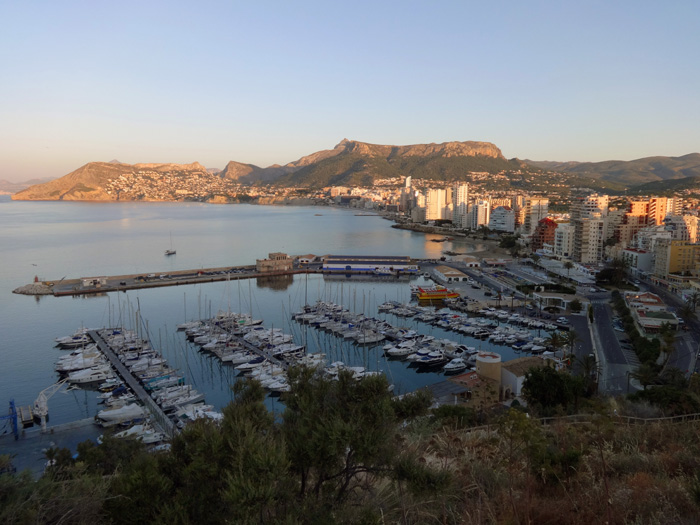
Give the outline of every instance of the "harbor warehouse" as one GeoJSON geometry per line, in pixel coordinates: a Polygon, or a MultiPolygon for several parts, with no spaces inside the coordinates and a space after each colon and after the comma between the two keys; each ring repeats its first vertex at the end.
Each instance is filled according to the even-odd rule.
{"type": "Polygon", "coordinates": [[[390,272],[418,272],[418,267],[411,260],[410,256],[359,256],[327,255],[323,265],[323,271],[334,272],[346,272],[350,271],[361,272],[375,272],[379,273],[390,272]]]}

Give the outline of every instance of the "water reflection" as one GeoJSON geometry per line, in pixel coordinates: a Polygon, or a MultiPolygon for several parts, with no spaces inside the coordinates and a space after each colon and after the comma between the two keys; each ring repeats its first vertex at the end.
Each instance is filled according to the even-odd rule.
{"type": "Polygon", "coordinates": [[[293,284],[294,280],[294,275],[277,275],[275,276],[257,277],[256,284],[258,288],[268,288],[273,290],[282,291],[286,290],[293,284]]]}

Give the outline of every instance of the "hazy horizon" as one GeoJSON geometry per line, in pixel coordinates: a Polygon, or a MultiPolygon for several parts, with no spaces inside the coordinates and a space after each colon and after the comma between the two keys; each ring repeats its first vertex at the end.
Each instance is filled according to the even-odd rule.
{"type": "Polygon", "coordinates": [[[437,6],[416,2],[356,2],[351,5],[319,2],[241,4],[215,1],[200,5],[164,2],[93,4],[70,2],[3,3],[0,13],[7,25],[0,38],[3,73],[0,95],[0,179],[15,181],[64,175],[91,161],[200,163],[221,170],[230,160],[262,166],[285,164],[316,151],[333,148],[343,138],[379,144],[412,144],[475,140],[495,143],[507,158],[559,161],[631,160],[651,156],[679,156],[696,152],[700,143],[700,72],[693,65],[700,54],[700,37],[695,30],[700,4],[686,0],[667,5],[633,2],[503,2],[495,4],[450,2],[437,6]]]}

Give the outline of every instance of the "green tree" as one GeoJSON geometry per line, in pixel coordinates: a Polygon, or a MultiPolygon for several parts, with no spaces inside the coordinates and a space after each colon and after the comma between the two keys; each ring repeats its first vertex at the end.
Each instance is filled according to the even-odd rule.
{"type": "Polygon", "coordinates": [[[530,406],[539,408],[544,415],[554,414],[558,408],[568,412],[578,409],[578,402],[583,393],[583,381],[581,377],[573,376],[566,372],[560,372],[549,366],[531,368],[526,374],[523,386],[523,395],[530,406]]]}
{"type": "Polygon", "coordinates": [[[615,258],[609,262],[607,266],[596,275],[596,282],[599,284],[606,284],[619,287],[624,285],[627,275],[627,271],[629,267],[629,264],[627,260],[623,258],[615,258]]]}
{"type": "Polygon", "coordinates": [[[630,374],[630,376],[638,380],[645,390],[648,385],[653,384],[658,380],[659,370],[657,366],[653,364],[642,362],[639,366],[635,371],[630,374]]]}
{"type": "Polygon", "coordinates": [[[291,393],[285,397],[286,409],[283,418],[283,432],[289,455],[291,470],[298,476],[299,494],[301,498],[310,497],[328,502],[342,502],[364,480],[388,471],[396,457],[393,437],[397,422],[388,390],[388,384],[384,376],[367,377],[357,383],[349,372],[340,372],[337,382],[316,376],[313,370],[301,367],[290,372],[291,393]]]}
{"type": "Polygon", "coordinates": [[[569,309],[574,313],[579,313],[583,309],[583,305],[579,299],[573,299],[569,304],[569,309]]]}

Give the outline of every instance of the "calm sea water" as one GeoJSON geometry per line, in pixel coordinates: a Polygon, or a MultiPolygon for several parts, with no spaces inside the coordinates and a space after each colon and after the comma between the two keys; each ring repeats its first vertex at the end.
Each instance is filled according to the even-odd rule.
{"type": "MultiPolygon", "coordinates": [[[[357,216],[350,210],[315,207],[291,207],[166,203],[122,203],[14,202],[0,195],[0,401],[6,403],[11,397],[20,405],[32,404],[40,391],[58,380],[53,365],[62,352],[54,347],[54,338],[70,334],[79,327],[132,326],[137,311],[153,342],[171,362],[185,372],[188,382],[206,393],[207,402],[222,408],[231,398],[230,387],[237,379],[235,369],[197,351],[176,328],[176,324],[227,310],[251,312],[268,327],[279,327],[294,334],[297,342],[306,341],[311,351],[324,350],[331,360],[342,360],[386,371],[401,393],[445,379],[439,373],[418,374],[401,362],[386,362],[379,349],[360,348],[309,328],[306,333],[289,317],[305,303],[321,299],[341,302],[352,311],[378,316],[376,306],[386,300],[408,301],[410,294],[407,282],[346,282],[324,279],[321,275],[299,276],[275,283],[247,280],[134,291],[83,298],[30,297],[11,294],[12,289],[30,282],[36,277],[48,280],[104,275],[169,272],[177,270],[250,264],[274,251],[298,254],[408,255],[419,258],[438,258],[442,250],[468,251],[482,248],[469,242],[433,243],[428,235],[393,229],[390,222],[379,217],[357,216]],[[178,255],[166,258],[163,253],[172,244],[178,255]]],[[[52,424],[93,416],[99,409],[93,392],[76,390],[57,394],[49,402],[52,424]]],[[[448,337],[478,346],[479,342],[426,325],[388,316],[393,325],[410,326],[439,337],[448,337]]],[[[512,357],[504,347],[498,347],[505,359],[512,357]]]]}

